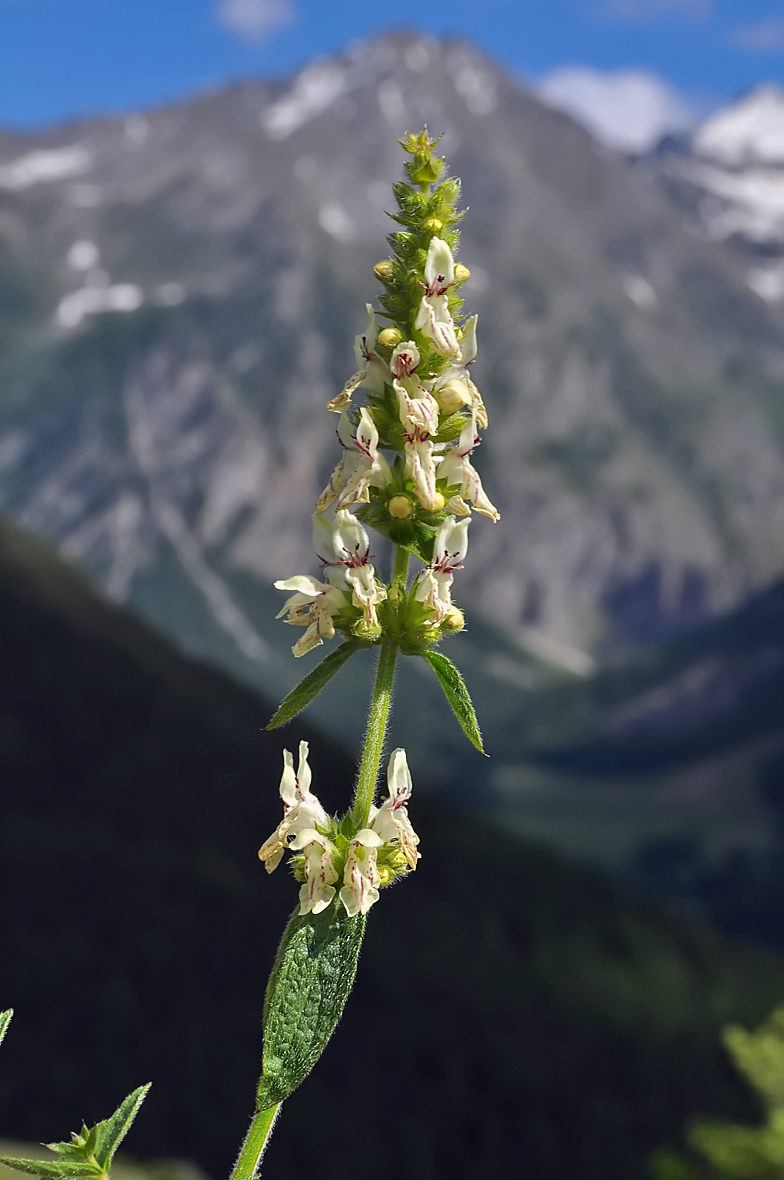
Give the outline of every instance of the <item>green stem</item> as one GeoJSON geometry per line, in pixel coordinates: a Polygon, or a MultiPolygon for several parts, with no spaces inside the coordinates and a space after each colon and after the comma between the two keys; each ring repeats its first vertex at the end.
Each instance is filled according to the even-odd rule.
{"type": "Polygon", "coordinates": [[[258,1112],[254,1116],[229,1180],[249,1180],[257,1176],[260,1164],[282,1104],[278,1103],[274,1106],[258,1112]]]}
{"type": "Polygon", "coordinates": [[[395,551],[393,563],[392,581],[405,589],[407,580],[410,554],[409,551],[401,546],[395,546],[395,551]]]}
{"type": "Polygon", "coordinates": [[[378,660],[375,684],[371,701],[363,751],[353,806],[353,817],[358,830],[367,826],[371,806],[373,802],[378,773],[385,737],[391,699],[397,649],[397,639],[386,639],[381,646],[378,660]]]}

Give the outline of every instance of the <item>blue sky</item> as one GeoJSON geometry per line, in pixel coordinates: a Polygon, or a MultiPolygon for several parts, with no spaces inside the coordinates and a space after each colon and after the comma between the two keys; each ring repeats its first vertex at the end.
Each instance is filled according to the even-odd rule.
{"type": "Polygon", "coordinates": [[[418,28],[436,35],[466,35],[524,78],[537,79],[565,65],[585,65],[603,71],[634,67],[656,73],[698,105],[708,108],[766,78],[784,82],[784,5],[778,0],[445,0],[431,6],[420,0],[403,0],[378,6],[353,0],[0,0],[0,122],[13,126],[36,126],[84,114],[137,109],[242,77],[285,75],[319,54],[335,52],[353,40],[390,27],[418,28]]]}

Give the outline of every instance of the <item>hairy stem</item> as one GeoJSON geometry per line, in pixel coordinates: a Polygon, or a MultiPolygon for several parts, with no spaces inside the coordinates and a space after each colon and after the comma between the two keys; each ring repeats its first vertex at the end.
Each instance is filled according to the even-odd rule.
{"type": "Polygon", "coordinates": [[[353,808],[353,817],[358,829],[366,827],[369,820],[370,808],[373,802],[380,761],[383,750],[389,712],[397,651],[397,642],[393,639],[386,639],[381,646],[377,665],[376,678],[369,713],[362,758],[357,784],[353,808]]]}
{"type": "Polygon", "coordinates": [[[398,585],[405,589],[407,580],[410,554],[409,551],[401,546],[395,546],[395,550],[393,562],[392,581],[398,585]]]}
{"type": "Polygon", "coordinates": [[[250,1180],[258,1175],[258,1170],[282,1104],[279,1104],[256,1113],[253,1118],[231,1175],[230,1180],[250,1180]]]}

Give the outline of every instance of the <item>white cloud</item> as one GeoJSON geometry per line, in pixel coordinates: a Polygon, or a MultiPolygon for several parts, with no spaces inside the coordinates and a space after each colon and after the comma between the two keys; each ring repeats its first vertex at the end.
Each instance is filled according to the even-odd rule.
{"type": "Polygon", "coordinates": [[[249,40],[262,40],[277,30],[293,22],[296,15],[295,10],[290,0],[220,0],[216,15],[219,22],[234,32],[249,40]]]}
{"type": "Polygon", "coordinates": [[[712,0],[604,0],[599,9],[601,15],[616,19],[632,21],[645,21],[671,15],[681,15],[693,20],[702,20],[708,16],[712,7],[712,0]]]}
{"type": "Polygon", "coordinates": [[[731,36],[732,41],[743,48],[756,52],[775,52],[784,50],[784,19],[772,19],[736,29],[731,36]]]}
{"type": "Polygon", "coordinates": [[[683,95],[659,76],[648,71],[631,69],[606,72],[583,66],[567,66],[554,70],[539,81],[538,92],[544,101],[570,115],[604,143],[617,150],[635,153],[651,149],[665,134],[687,129],[697,123],[698,115],[683,95]]]}

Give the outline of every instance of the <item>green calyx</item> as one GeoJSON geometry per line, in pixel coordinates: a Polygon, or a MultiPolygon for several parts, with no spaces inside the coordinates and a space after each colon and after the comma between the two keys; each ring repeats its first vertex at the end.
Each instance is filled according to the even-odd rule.
{"type": "MultiPolygon", "coordinates": [[[[433,610],[425,603],[416,599],[414,585],[407,589],[393,582],[387,589],[387,598],[377,606],[379,627],[367,627],[361,610],[349,606],[333,619],[335,627],[356,650],[390,641],[405,655],[418,655],[463,628],[462,615],[457,608],[440,623],[435,621],[433,610]]],[[[412,544],[405,546],[410,552],[420,553],[422,547],[416,529],[428,534],[431,556],[435,531],[426,525],[411,525],[412,544]]],[[[409,522],[397,522],[402,534],[409,522]]]]}
{"type": "MultiPolygon", "coordinates": [[[[326,837],[332,846],[331,861],[339,879],[342,880],[351,842],[364,825],[360,824],[351,811],[342,817],[331,817],[330,828],[318,829],[320,834],[326,837]]],[[[406,875],[412,871],[399,845],[387,842],[376,851],[376,864],[380,879],[378,888],[384,888],[392,884],[394,880],[406,875]]],[[[304,883],[306,879],[305,868],[305,858],[303,854],[296,853],[290,856],[289,867],[295,879],[300,883],[304,883]]],[[[366,850],[360,845],[355,851],[355,855],[361,860],[366,856],[366,850]]],[[[339,907],[341,903],[337,895],[330,904],[339,907]]]]}

